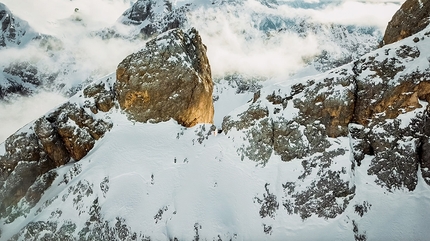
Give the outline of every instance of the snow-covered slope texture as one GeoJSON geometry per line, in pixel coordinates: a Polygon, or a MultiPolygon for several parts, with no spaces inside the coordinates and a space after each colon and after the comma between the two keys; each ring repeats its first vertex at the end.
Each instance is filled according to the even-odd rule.
{"type": "MultiPolygon", "coordinates": [[[[107,240],[354,240],[427,240],[430,234],[427,226],[430,201],[429,171],[430,163],[429,158],[428,105],[430,93],[429,60],[430,29],[428,28],[414,36],[372,52],[351,63],[322,74],[292,81],[279,79],[270,80],[251,98],[249,103],[233,111],[224,120],[222,134],[211,125],[201,124],[191,128],[183,128],[173,120],[156,124],[132,122],[117,108],[95,114],[89,107],[94,100],[81,93],[73,97],[69,102],[82,107],[85,114],[111,124],[110,129],[80,161],[64,165],[39,178],[29,190],[37,190],[44,183],[51,183],[33,208],[23,200],[2,219],[1,239],[22,240],[34,239],[107,240]]],[[[108,92],[116,77],[111,75],[93,84],[108,92]]],[[[4,143],[0,151],[5,152],[4,143]]]]}

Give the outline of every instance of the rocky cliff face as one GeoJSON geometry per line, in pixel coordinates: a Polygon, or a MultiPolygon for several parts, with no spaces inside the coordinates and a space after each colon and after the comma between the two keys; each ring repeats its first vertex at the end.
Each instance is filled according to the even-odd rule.
{"type": "Polygon", "coordinates": [[[392,19],[388,24],[383,39],[383,45],[390,44],[410,36],[424,29],[430,22],[430,1],[426,0],[406,0],[403,4],[399,10],[395,14],[392,19]]]}
{"type": "Polygon", "coordinates": [[[179,29],[175,29],[159,36],[146,44],[146,48],[129,56],[120,63],[117,70],[117,84],[115,88],[117,98],[121,108],[126,111],[130,119],[142,122],[150,121],[155,123],[173,118],[181,124],[187,127],[193,126],[198,123],[212,123],[214,111],[212,97],[213,85],[210,67],[206,54],[206,48],[202,43],[200,37],[195,29],[185,32],[179,29]]]}
{"type": "MultiPolygon", "coordinates": [[[[64,104],[26,126],[8,138],[4,143],[5,150],[0,156],[0,217],[8,217],[9,222],[14,220],[16,214],[12,214],[18,203],[20,207],[26,207],[20,211],[25,213],[38,202],[42,194],[49,186],[55,176],[55,169],[68,163],[82,159],[93,147],[96,140],[100,139],[113,125],[109,121],[93,115],[91,111],[99,108],[89,103],[99,103],[98,98],[86,95],[85,105],[70,101],[64,104]]],[[[105,98],[109,97],[105,90],[101,91],[96,87],[106,85],[102,81],[100,84],[88,86],[84,92],[91,92],[96,88],[98,93],[103,93],[105,98]]],[[[108,108],[100,107],[104,111],[108,111],[108,108]]]]}
{"type": "Polygon", "coordinates": [[[373,161],[367,173],[378,176],[378,183],[388,189],[404,188],[414,190],[417,180],[417,170],[420,165],[423,178],[430,184],[427,167],[426,152],[423,148],[428,145],[427,130],[428,111],[427,104],[430,100],[430,67],[426,58],[426,44],[429,43],[428,30],[416,35],[417,41],[412,39],[390,47],[386,47],[363,57],[345,66],[332,70],[317,78],[301,79],[286,88],[281,85],[264,89],[257,93],[245,111],[224,118],[223,129],[228,133],[233,130],[243,132],[250,143],[240,146],[238,153],[264,165],[273,154],[280,155],[283,161],[301,159],[307,162],[321,153],[329,159],[342,155],[342,151],[328,151],[334,148],[329,138],[338,137],[349,137],[353,146],[354,158],[354,165],[359,165],[365,155],[371,155],[373,161]],[[403,116],[411,115],[411,121],[405,121],[403,116]]]}
{"type": "Polygon", "coordinates": [[[9,222],[13,221],[16,214],[28,212],[39,200],[41,195],[50,184],[55,175],[54,169],[73,161],[80,161],[94,146],[95,142],[101,138],[112,126],[112,122],[101,113],[110,111],[114,107],[115,103],[119,103],[119,107],[128,113],[130,119],[144,122],[148,121],[155,122],[167,121],[172,118],[187,127],[200,123],[212,123],[213,119],[212,84],[210,66],[206,56],[206,48],[202,43],[197,31],[193,29],[185,33],[177,28],[147,43],[146,48],[139,52],[131,55],[119,64],[116,81],[110,77],[94,83],[88,86],[78,94],[77,100],[67,102],[44,116],[31,123],[8,138],[5,142],[5,152],[0,155],[0,217],[8,217],[9,222]],[[14,211],[17,207],[21,211],[14,211]]]}

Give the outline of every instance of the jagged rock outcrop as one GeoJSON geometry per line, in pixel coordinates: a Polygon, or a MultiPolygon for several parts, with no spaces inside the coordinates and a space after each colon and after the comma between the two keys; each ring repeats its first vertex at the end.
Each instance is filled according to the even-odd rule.
{"type": "MultiPolygon", "coordinates": [[[[430,67],[427,60],[428,56],[422,56],[430,42],[428,31],[424,30],[415,36],[419,41],[412,39],[391,47],[387,46],[363,57],[358,60],[314,78],[299,79],[290,84],[286,83],[263,89],[256,94],[245,110],[233,113],[224,119],[223,130],[229,135],[230,131],[244,133],[243,138],[249,140],[249,144],[238,146],[238,154],[264,165],[273,154],[279,155],[283,161],[301,160],[305,169],[304,176],[309,175],[314,168],[333,164],[329,161],[325,164],[323,160],[333,160],[344,158],[342,149],[335,149],[334,138],[350,137],[354,159],[353,168],[360,165],[365,157],[372,157],[366,173],[376,176],[377,183],[389,190],[400,189],[414,190],[417,184],[419,167],[425,181],[430,185],[430,180],[427,157],[429,156],[427,149],[429,141],[427,129],[429,116],[428,105],[430,94],[430,67]]],[[[295,198],[294,204],[287,204],[295,212],[304,205],[295,198]]],[[[339,188],[341,181],[332,186],[326,182],[328,188],[339,188]]],[[[291,197],[297,197],[292,188],[288,185],[291,197]]],[[[347,194],[349,189],[343,188],[341,192],[347,194]]],[[[324,167],[319,173],[324,177],[324,167]]],[[[316,187],[313,193],[319,193],[316,187]]]]}
{"type": "MultiPolygon", "coordinates": [[[[35,121],[8,138],[5,143],[5,151],[0,157],[0,217],[7,217],[10,222],[30,209],[37,203],[45,189],[49,187],[56,174],[52,170],[65,164],[72,160],[79,161],[92,149],[96,141],[101,138],[112,125],[109,120],[98,117],[99,112],[108,112],[118,100],[119,105],[133,120],[158,122],[174,119],[184,126],[192,126],[198,123],[212,123],[213,113],[212,91],[213,87],[209,63],[206,54],[206,48],[202,43],[197,31],[193,29],[186,33],[177,29],[166,33],[147,43],[146,48],[135,54],[130,55],[119,65],[117,73],[117,82],[111,77],[94,83],[86,87],[79,95],[81,100],[68,102],[35,121]]],[[[33,79],[35,71],[22,72],[23,78],[33,79]]]]}
{"type": "Polygon", "coordinates": [[[410,36],[424,29],[430,22],[429,18],[430,16],[430,0],[406,0],[401,7],[395,14],[390,22],[389,22],[384,35],[382,44],[385,45],[390,44],[410,36]]]}
{"type": "Polygon", "coordinates": [[[7,218],[11,221],[22,212],[33,207],[38,201],[57,174],[51,170],[61,166],[72,160],[79,161],[91,150],[95,143],[99,139],[110,129],[112,124],[108,121],[94,117],[90,110],[108,111],[113,104],[108,103],[109,95],[104,87],[107,83],[102,82],[87,86],[84,92],[87,99],[85,107],[81,107],[78,103],[68,102],[28,125],[5,140],[5,153],[0,156],[0,217],[5,217],[13,213],[15,213],[7,218]],[[25,208],[19,212],[12,212],[18,203],[25,208]],[[100,97],[101,94],[106,94],[106,96],[100,97]],[[98,94],[93,90],[99,90],[98,94]]]}
{"type": "MultiPolygon", "coordinates": [[[[0,148],[5,154],[0,156],[1,171],[0,188],[0,219],[4,225],[0,231],[0,239],[75,240],[115,239],[126,240],[228,240],[253,238],[263,240],[299,239],[316,230],[309,240],[320,238],[320,231],[334,231],[336,238],[344,240],[366,240],[384,236],[385,221],[405,210],[426,210],[429,196],[424,182],[430,185],[430,106],[430,68],[427,49],[430,43],[429,29],[399,43],[384,47],[351,63],[316,76],[276,83],[247,83],[235,75],[226,80],[235,83],[236,94],[257,90],[249,103],[236,109],[223,122],[224,134],[217,135],[215,126],[201,125],[195,128],[181,127],[168,122],[155,125],[135,125],[134,121],[160,122],[173,118],[185,126],[212,121],[212,111],[210,69],[203,46],[195,30],[186,32],[176,29],[160,35],[139,52],[128,57],[118,66],[116,83],[112,74],[106,81],[93,83],[67,103],[19,131],[0,148]],[[70,160],[83,158],[110,126],[111,117],[115,124],[110,134],[88,158],[55,170],[70,160]],[[384,210],[384,220],[378,225],[380,212],[384,210]],[[122,111],[109,111],[115,106],[121,107],[122,111]],[[124,121],[124,112],[133,122],[124,121]],[[418,184],[421,172],[424,181],[418,184]],[[50,191],[42,194],[52,184],[50,191]]],[[[417,230],[425,230],[427,217],[406,216],[404,222],[393,227],[400,228],[400,236],[413,236],[417,230]],[[403,230],[402,224],[413,223],[403,230]],[[410,227],[410,233],[402,234],[410,227]]]]}
{"type": "Polygon", "coordinates": [[[214,110],[212,97],[213,85],[210,66],[206,54],[206,48],[201,41],[200,37],[195,29],[184,32],[178,28],[167,32],[148,42],[145,48],[140,51],[129,56],[118,65],[117,74],[117,82],[115,86],[116,96],[120,106],[128,115],[130,119],[142,122],[157,122],[166,121],[172,118],[182,125],[188,127],[192,126],[198,123],[212,123],[214,110]]]}
{"type": "MultiPolygon", "coordinates": [[[[54,53],[62,49],[62,42],[58,39],[52,36],[41,34],[34,31],[27,22],[20,19],[12,14],[12,13],[4,4],[0,3],[0,50],[6,51],[5,48],[11,48],[22,47],[31,43],[40,50],[39,55],[28,59],[22,59],[10,58],[10,63],[3,63],[0,67],[0,100],[9,100],[11,96],[26,96],[35,93],[41,89],[50,89],[58,83],[55,83],[61,72],[57,69],[51,69],[44,67],[40,62],[47,61],[40,56],[45,53],[50,57],[55,57],[54,53]]],[[[7,56],[7,53],[2,54],[7,56]]]]}

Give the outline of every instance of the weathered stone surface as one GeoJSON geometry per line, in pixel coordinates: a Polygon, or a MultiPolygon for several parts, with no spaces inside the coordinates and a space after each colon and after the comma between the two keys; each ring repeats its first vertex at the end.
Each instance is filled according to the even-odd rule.
{"type": "Polygon", "coordinates": [[[72,159],[79,160],[85,156],[91,149],[94,145],[95,141],[101,137],[106,131],[110,129],[111,124],[99,119],[95,119],[86,112],[86,110],[76,104],[68,102],[59,107],[52,112],[38,119],[5,140],[5,153],[0,158],[0,217],[5,217],[9,215],[17,203],[22,199],[27,205],[22,205],[25,210],[15,211],[16,215],[8,217],[9,221],[17,217],[37,203],[40,198],[42,193],[49,187],[55,173],[46,174],[51,170],[67,163],[72,159]]]}
{"type": "MultiPolygon", "coordinates": [[[[405,63],[412,61],[420,56],[403,58],[402,56],[395,58],[382,58],[383,60],[379,60],[378,56],[370,56],[357,61],[354,67],[357,77],[356,86],[357,84],[357,94],[356,106],[354,112],[354,122],[365,125],[373,118],[384,119],[391,119],[397,117],[398,115],[415,109],[421,107],[420,100],[430,101],[430,72],[415,72],[404,74],[402,72],[405,68],[405,63]],[[398,84],[392,84],[393,79],[400,74],[398,84]],[[362,73],[370,71],[370,75],[362,73]],[[384,113],[381,117],[380,113],[384,113]]],[[[416,52],[413,48],[407,48],[400,45],[401,50],[407,49],[416,52]]],[[[384,51],[387,55],[394,51],[389,48],[384,51]]],[[[400,51],[395,51],[398,55],[400,51]]]]}
{"type": "MultiPolygon", "coordinates": [[[[356,62],[354,68],[357,90],[353,122],[359,124],[350,126],[350,132],[354,149],[354,157],[356,164],[360,165],[365,155],[373,156],[368,173],[377,176],[377,183],[391,190],[405,188],[409,190],[414,190],[418,180],[417,171],[420,163],[425,162],[422,156],[427,154],[419,150],[425,145],[426,141],[422,136],[428,136],[424,128],[428,118],[428,112],[424,105],[429,102],[430,86],[430,69],[420,65],[421,54],[417,46],[402,45],[394,49],[387,47],[380,52],[384,55],[376,54],[370,55],[356,62]],[[409,112],[413,112],[414,120],[406,125],[400,116],[409,112]],[[407,67],[416,70],[410,71],[405,67],[415,62],[414,67],[407,67]]],[[[421,171],[425,179],[426,168],[421,164],[421,171]]],[[[426,36],[423,40],[428,40],[426,36]]]]}
{"type": "MultiPolygon", "coordinates": [[[[376,182],[389,190],[401,189],[414,190],[418,181],[417,171],[419,167],[426,182],[430,183],[429,165],[427,160],[429,155],[426,149],[429,145],[427,124],[429,119],[428,104],[430,100],[430,68],[427,57],[421,55],[429,39],[428,34],[422,32],[416,35],[420,40],[418,45],[413,39],[393,48],[387,46],[354,62],[321,75],[313,79],[299,79],[290,84],[282,84],[261,89],[247,105],[238,112],[226,117],[223,122],[223,129],[228,136],[231,130],[244,134],[241,138],[249,142],[238,147],[238,154],[265,165],[273,154],[279,155],[283,161],[308,160],[319,153],[329,153],[335,140],[330,138],[350,137],[353,160],[352,170],[359,167],[366,156],[371,157],[367,172],[376,177],[376,182]]],[[[339,158],[344,155],[340,154],[331,158],[339,158]]]]}
{"type": "Polygon", "coordinates": [[[130,119],[142,122],[159,122],[166,121],[172,118],[182,125],[188,127],[192,126],[198,123],[212,123],[214,111],[212,97],[213,83],[211,77],[210,65],[206,56],[206,48],[202,43],[197,31],[193,29],[186,33],[179,29],[175,29],[166,33],[147,43],[145,48],[140,51],[129,56],[120,63],[117,70],[117,82],[115,86],[116,96],[120,106],[128,115],[130,119]]]}
{"type": "Polygon", "coordinates": [[[0,191],[0,216],[4,217],[11,213],[12,206],[18,202],[22,197],[24,197],[28,189],[33,183],[39,175],[39,169],[36,161],[28,162],[21,161],[15,167],[13,172],[11,172],[7,179],[4,183],[2,188],[0,191]]]}
{"type": "Polygon", "coordinates": [[[430,106],[427,106],[425,113],[422,118],[422,122],[417,124],[419,124],[419,126],[420,132],[424,134],[420,136],[420,139],[417,150],[419,158],[419,162],[421,169],[421,171],[423,178],[428,185],[430,185],[430,106]]]}
{"type": "Polygon", "coordinates": [[[385,45],[390,44],[410,36],[422,30],[429,24],[430,10],[430,1],[426,0],[406,0],[403,4],[399,10],[395,14],[392,19],[388,24],[385,33],[382,44],[385,45]]]}
{"type": "Polygon", "coordinates": [[[95,103],[91,106],[87,106],[92,110],[92,112],[96,114],[99,110],[105,112],[109,111],[114,105],[115,95],[112,86],[108,86],[108,84],[101,82],[103,83],[98,83],[92,84],[88,86],[84,89],[83,93],[86,98],[93,98],[95,103]]]}
{"type": "Polygon", "coordinates": [[[39,118],[35,123],[35,133],[39,139],[40,143],[43,147],[43,149],[54,163],[56,167],[63,165],[70,160],[70,155],[67,151],[62,140],[54,126],[45,118],[39,118]]]}
{"type": "Polygon", "coordinates": [[[101,120],[97,120],[92,117],[82,108],[76,104],[66,103],[60,107],[57,111],[47,117],[47,119],[53,121],[55,124],[58,134],[61,138],[67,151],[72,158],[76,160],[80,160],[91,150],[94,145],[95,141],[99,139],[112,125],[101,120]]]}
{"type": "Polygon", "coordinates": [[[348,132],[348,123],[353,119],[355,99],[354,93],[355,89],[354,78],[347,74],[348,69],[337,69],[329,74],[322,81],[308,80],[304,83],[293,84],[289,93],[285,93],[280,89],[260,94],[255,96],[247,111],[238,114],[236,118],[226,117],[223,122],[223,130],[227,132],[233,128],[237,130],[244,130],[249,136],[250,146],[242,148],[245,155],[252,160],[264,163],[270,158],[272,151],[281,156],[282,160],[289,161],[295,158],[303,158],[318,152],[322,152],[330,145],[325,138],[330,137],[346,136],[348,132]],[[287,107],[298,109],[298,114],[292,118],[286,112],[287,107]],[[268,109],[274,109],[271,114],[268,109]],[[265,100],[261,100],[265,96],[265,100]]]}

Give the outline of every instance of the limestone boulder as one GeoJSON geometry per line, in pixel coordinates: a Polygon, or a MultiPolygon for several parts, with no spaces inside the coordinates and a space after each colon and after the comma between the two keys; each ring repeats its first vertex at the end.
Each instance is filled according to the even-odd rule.
{"type": "Polygon", "coordinates": [[[190,127],[200,123],[212,123],[214,111],[212,96],[213,86],[210,65],[206,55],[206,50],[197,31],[193,29],[186,32],[179,29],[173,29],[148,42],[145,48],[127,57],[117,67],[117,81],[115,87],[116,97],[120,106],[127,114],[130,120],[155,123],[166,121],[172,118],[185,127],[190,127]]]}

